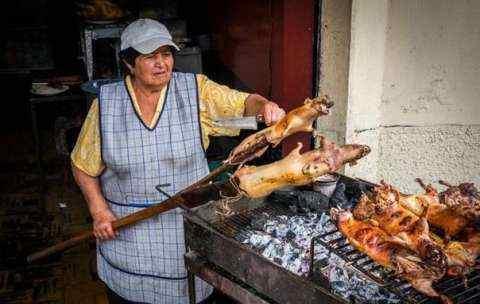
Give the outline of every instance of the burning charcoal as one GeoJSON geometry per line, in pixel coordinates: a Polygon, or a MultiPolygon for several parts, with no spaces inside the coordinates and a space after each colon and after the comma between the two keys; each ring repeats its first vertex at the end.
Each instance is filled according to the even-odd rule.
{"type": "Polygon", "coordinates": [[[244,241],[244,243],[247,243],[252,245],[255,247],[264,247],[268,245],[271,242],[272,238],[271,236],[267,234],[253,233],[252,233],[249,238],[244,241]]]}
{"type": "Polygon", "coordinates": [[[299,213],[300,211],[297,205],[289,205],[289,207],[288,207],[291,212],[294,213],[299,213]]]}
{"type": "Polygon", "coordinates": [[[301,264],[302,266],[302,260],[300,259],[292,259],[285,265],[288,270],[301,275],[302,273],[302,269],[301,264]]]}
{"type": "Polygon", "coordinates": [[[346,270],[340,267],[333,266],[328,274],[328,276],[332,290],[336,293],[348,299],[350,296],[352,291],[349,282],[348,273],[347,275],[346,270]]]}
{"type": "Polygon", "coordinates": [[[329,198],[323,194],[319,192],[315,191],[302,191],[299,196],[299,200],[305,202],[306,208],[307,210],[312,211],[326,211],[327,208],[328,210],[329,202],[329,198]]]}
{"type": "Polygon", "coordinates": [[[280,241],[272,238],[263,251],[262,254],[266,257],[270,259],[272,259],[277,256],[282,256],[283,254],[283,246],[282,246],[280,241]]]}
{"type": "Polygon", "coordinates": [[[311,241],[311,237],[305,236],[300,235],[295,237],[294,242],[299,246],[297,247],[304,248],[306,251],[308,249],[311,241]]]}
{"type": "Polygon", "coordinates": [[[365,193],[371,192],[372,186],[360,181],[355,184],[355,187],[346,187],[345,192],[346,196],[350,198],[350,202],[354,205],[357,203],[361,196],[365,193]]]}
{"type": "Polygon", "coordinates": [[[328,259],[330,255],[330,251],[321,245],[319,244],[315,244],[314,247],[315,254],[314,259],[319,261],[326,260],[328,259]]]}
{"type": "MultiPolygon", "coordinates": [[[[328,214],[324,213],[307,212],[303,214],[292,215],[270,216],[265,213],[254,218],[251,223],[251,228],[244,240],[243,244],[248,244],[257,250],[268,259],[286,269],[300,276],[307,276],[310,271],[310,247],[312,238],[327,233],[336,229],[328,214]]],[[[364,303],[396,303],[400,302],[395,296],[361,275],[341,258],[324,247],[317,241],[314,245],[314,265],[323,265],[314,267],[314,271],[320,271],[329,281],[332,291],[349,300],[364,303]]],[[[340,231],[321,238],[325,241],[334,240],[341,236],[340,231]]]]}
{"type": "Polygon", "coordinates": [[[285,236],[286,239],[288,240],[292,240],[296,238],[296,234],[292,231],[290,230],[288,230],[285,236]]]}
{"type": "Polygon", "coordinates": [[[319,212],[324,211],[328,208],[328,197],[321,193],[320,192],[304,190],[285,190],[281,191],[274,191],[271,195],[267,197],[267,201],[274,204],[278,204],[287,205],[293,213],[307,213],[313,211],[319,212]]]}
{"type": "Polygon", "coordinates": [[[276,233],[275,232],[279,224],[277,221],[270,219],[266,221],[263,227],[263,231],[273,236],[274,237],[276,237],[276,233]]]}
{"type": "Polygon", "coordinates": [[[275,191],[266,198],[267,201],[273,204],[277,204],[291,206],[298,206],[298,191],[288,190],[277,190],[279,191],[275,191]]]}
{"type": "Polygon", "coordinates": [[[328,197],[321,193],[320,192],[303,190],[305,191],[298,191],[297,197],[298,199],[297,203],[300,210],[304,212],[319,211],[325,211],[328,207],[328,197]]]}
{"type": "Polygon", "coordinates": [[[300,224],[295,224],[297,225],[291,225],[290,228],[296,235],[311,235],[313,232],[313,230],[308,227],[305,226],[300,224]]]}
{"type": "Polygon", "coordinates": [[[345,193],[346,187],[345,183],[339,182],[335,190],[330,199],[330,200],[329,204],[331,208],[336,208],[347,209],[353,207],[350,202],[345,193]]]}
{"type": "Polygon", "coordinates": [[[322,213],[317,223],[316,224],[315,230],[319,231],[322,233],[324,233],[328,231],[336,230],[336,227],[330,219],[330,216],[325,213],[322,213]]]}
{"type": "Polygon", "coordinates": [[[288,238],[287,235],[292,232],[288,227],[287,223],[282,223],[278,225],[276,231],[277,236],[283,238],[288,238]]]}
{"type": "Polygon", "coordinates": [[[300,266],[299,272],[303,274],[305,274],[309,273],[310,269],[310,264],[309,260],[305,259],[302,259],[302,262],[300,266]]]}
{"type": "Polygon", "coordinates": [[[331,283],[331,287],[334,292],[341,295],[346,298],[353,298],[356,302],[365,303],[398,303],[399,299],[391,293],[383,289],[375,283],[361,276],[352,268],[345,263],[345,261],[333,254],[329,260],[330,270],[327,275],[331,283]]]}

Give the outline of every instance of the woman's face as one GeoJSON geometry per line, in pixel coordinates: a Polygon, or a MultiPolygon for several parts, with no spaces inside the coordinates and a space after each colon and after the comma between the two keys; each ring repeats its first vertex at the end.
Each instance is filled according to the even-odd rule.
{"type": "Polygon", "coordinates": [[[171,79],[174,61],[173,59],[173,55],[169,46],[162,46],[152,53],[150,54],[138,56],[135,60],[135,65],[132,72],[137,81],[140,81],[144,86],[163,88],[171,79]]]}

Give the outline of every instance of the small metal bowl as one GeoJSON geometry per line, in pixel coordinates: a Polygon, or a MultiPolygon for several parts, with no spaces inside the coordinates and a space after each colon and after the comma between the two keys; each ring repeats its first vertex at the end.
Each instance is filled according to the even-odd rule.
{"type": "Polygon", "coordinates": [[[313,183],[313,187],[312,187],[314,191],[319,192],[330,198],[334,192],[336,188],[339,177],[335,175],[329,174],[325,174],[315,179],[313,183]]]}

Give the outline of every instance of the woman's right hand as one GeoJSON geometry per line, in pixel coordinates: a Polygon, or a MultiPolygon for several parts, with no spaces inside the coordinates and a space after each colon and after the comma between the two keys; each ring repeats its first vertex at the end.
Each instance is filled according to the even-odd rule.
{"type": "Polygon", "coordinates": [[[115,216],[110,209],[105,209],[96,212],[92,214],[93,222],[93,233],[97,240],[107,240],[115,238],[117,235],[112,226],[112,222],[116,220],[115,216]]]}

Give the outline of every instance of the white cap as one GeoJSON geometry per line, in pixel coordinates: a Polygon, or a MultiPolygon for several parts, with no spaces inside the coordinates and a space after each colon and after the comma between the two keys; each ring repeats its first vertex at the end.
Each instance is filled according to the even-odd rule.
{"type": "Polygon", "coordinates": [[[121,34],[121,50],[124,50],[130,47],[143,54],[150,54],[160,47],[165,45],[169,45],[179,50],[179,48],[172,40],[171,35],[166,27],[158,21],[151,19],[138,19],[127,26],[121,34]]]}

